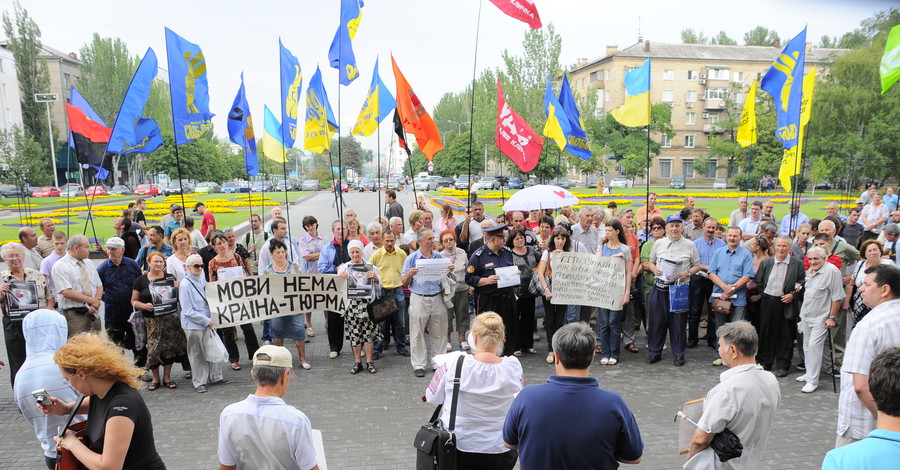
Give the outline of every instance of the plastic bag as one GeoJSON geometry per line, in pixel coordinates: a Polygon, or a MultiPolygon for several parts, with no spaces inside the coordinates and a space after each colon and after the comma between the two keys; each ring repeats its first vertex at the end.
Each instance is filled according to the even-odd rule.
{"type": "Polygon", "coordinates": [[[132,326],[134,333],[134,349],[139,351],[144,349],[146,342],[146,328],[142,312],[135,310],[131,313],[128,321],[132,326]]]}
{"type": "Polygon", "coordinates": [[[686,283],[687,284],[674,284],[669,286],[670,312],[676,313],[689,311],[689,295],[690,285],[686,283]]]}
{"type": "Polygon", "coordinates": [[[218,362],[226,362],[228,358],[226,349],[224,344],[217,334],[213,330],[208,328],[206,331],[204,338],[204,354],[207,362],[217,363],[218,362]]]}

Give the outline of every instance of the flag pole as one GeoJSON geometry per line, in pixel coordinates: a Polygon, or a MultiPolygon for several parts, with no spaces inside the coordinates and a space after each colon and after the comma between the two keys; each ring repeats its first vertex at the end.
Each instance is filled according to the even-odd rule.
{"type": "Polygon", "coordinates": [[[646,180],[645,212],[645,223],[643,233],[644,231],[645,240],[650,236],[646,233],[649,227],[650,212],[649,207],[650,181],[650,177],[651,159],[650,155],[651,143],[650,133],[651,129],[651,124],[648,118],[646,137],[647,150],[646,180]]]}
{"type": "MultiPolygon", "coordinates": [[[[288,197],[287,169],[286,168],[287,158],[286,154],[287,150],[285,143],[284,126],[285,122],[282,122],[280,132],[282,140],[282,166],[284,182],[284,194],[285,210],[287,213],[287,218],[288,236],[290,240],[293,240],[290,218],[290,211],[288,197]]],[[[280,80],[280,87],[281,97],[285,97],[285,93],[283,80],[280,80]]],[[[283,118],[287,116],[284,99],[283,98],[281,103],[283,114],[283,118]]]]}
{"type": "Polygon", "coordinates": [[[753,154],[752,150],[753,148],[753,144],[750,144],[748,150],[748,160],[747,169],[746,176],[747,174],[746,185],[746,191],[745,198],[749,199],[750,181],[753,154]]]}
{"type": "MultiPolygon", "coordinates": [[[[473,73],[471,93],[470,104],[470,125],[469,148],[468,152],[469,154],[468,177],[471,183],[472,173],[472,159],[474,130],[475,94],[477,67],[477,56],[480,28],[480,18],[483,0],[479,0],[478,14],[477,16],[474,55],[473,60],[473,73]]],[[[471,206],[471,184],[467,184],[467,190],[466,207],[468,212],[471,206]]],[[[486,173],[486,166],[484,170],[486,173]]]]}
{"type": "MultiPolygon", "coordinates": [[[[344,169],[342,163],[341,138],[340,132],[341,114],[341,94],[340,71],[339,69],[338,74],[337,101],[337,136],[338,156],[339,178],[336,186],[337,194],[337,199],[338,220],[344,221],[343,210],[344,205],[342,185],[343,173],[344,169]]],[[[339,57],[342,53],[343,39],[343,35],[339,35],[339,57]]],[[[326,112],[325,121],[326,129],[328,125],[326,112]]],[[[344,233],[341,243],[346,239],[346,233],[344,233]]]]}
{"type": "Polygon", "coordinates": [[[381,200],[381,188],[380,183],[381,175],[380,156],[381,152],[380,141],[380,121],[376,127],[376,137],[377,141],[376,154],[376,163],[377,167],[376,172],[376,181],[375,185],[378,198],[377,205],[377,213],[379,218],[383,216],[381,200]]]}

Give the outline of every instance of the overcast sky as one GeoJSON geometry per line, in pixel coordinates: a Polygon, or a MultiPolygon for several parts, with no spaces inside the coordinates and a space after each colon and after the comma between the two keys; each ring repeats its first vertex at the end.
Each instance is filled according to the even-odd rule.
{"type": "MultiPolygon", "coordinates": [[[[445,92],[462,90],[472,79],[479,0],[366,0],[361,24],[353,45],[361,76],[348,87],[337,87],[337,70],[328,67],[327,52],[338,23],[339,0],[172,1],[88,0],[25,0],[21,2],[41,28],[43,43],[65,52],[78,51],[97,32],[104,37],[121,37],[132,54],[143,54],[148,46],[156,51],[161,67],[166,67],[164,26],[202,47],[206,57],[214,122],[218,135],[225,136],[225,117],[239,85],[240,74],[243,69],[248,97],[256,122],[262,124],[262,108],[265,103],[279,116],[278,37],[299,58],[304,75],[304,93],[317,65],[321,66],[327,92],[336,116],[340,112],[341,134],[347,135],[355,122],[369,85],[376,56],[380,56],[380,74],[389,88],[394,87],[389,55],[393,53],[402,71],[429,111],[445,92]]],[[[679,43],[681,29],[692,27],[710,36],[724,30],[741,44],[743,34],[760,24],[775,30],[784,38],[795,36],[808,23],[808,40],[815,43],[824,35],[840,35],[859,26],[860,21],[897,3],[886,0],[698,0],[692,1],[670,0],[617,1],[601,0],[534,0],[544,24],[553,23],[562,40],[561,64],[574,64],[577,58],[598,58],[608,45],[628,46],[637,42],[639,22],[641,35],[652,42],[679,43]]],[[[527,25],[508,17],[488,1],[481,1],[481,23],[477,62],[478,69],[499,67],[504,48],[518,55],[527,25]]],[[[375,148],[375,136],[362,139],[364,147],[375,148]]],[[[13,0],[0,0],[2,10],[11,10],[13,0]]],[[[303,146],[301,136],[295,146],[303,146]]]]}

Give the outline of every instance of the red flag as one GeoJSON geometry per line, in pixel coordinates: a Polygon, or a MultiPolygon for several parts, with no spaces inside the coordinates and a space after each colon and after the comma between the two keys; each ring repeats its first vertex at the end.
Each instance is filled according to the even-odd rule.
{"type": "Polygon", "coordinates": [[[106,149],[112,130],[89,118],[81,108],[65,103],[68,120],[79,163],[101,166],[106,153],[106,149]]]}
{"type": "Polygon", "coordinates": [[[537,29],[543,26],[539,15],[533,0],[489,0],[496,6],[507,15],[511,17],[526,23],[533,29],[537,29]]]}
{"type": "Polygon", "coordinates": [[[406,151],[407,155],[410,156],[411,154],[406,142],[405,132],[401,123],[399,115],[399,112],[396,108],[393,120],[394,131],[398,138],[398,143],[399,147],[406,151]]]}
{"type": "Polygon", "coordinates": [[[432,161],[434,154],[443,149],[439,131],[433,121],[401,72],[392,56],[392,63],[396,84],[396,94],[397,108],[403,128],[408,132],[414,134],[418,145],[422,153],[426,155],[428,161],[432,161]]]}
{"type": "Polygon", "coordinates": [[[522,172],[529,172],[536,167],[541,153],[544,140],[529,126],[527,122],[512,109],[505,100],[500,83],[499,78],[497,83],[498,93],[498,110],[496,134],[495,142],[499,150],[517,164],[522,172]]]}

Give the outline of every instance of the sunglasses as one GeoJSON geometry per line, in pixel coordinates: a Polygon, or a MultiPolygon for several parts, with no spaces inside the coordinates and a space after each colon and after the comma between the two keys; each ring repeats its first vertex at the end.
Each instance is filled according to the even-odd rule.
{"type": "Polygon", "coordinates": [[[201,264],[191,264],[193,265],[188,265],[188,267],[195,268],[203,268],[203,265],[201,264]]]}
{"type": "Polygon", "coordinates": [[[664,229],[664,227],[662,226],[658,226],[658,225],[656,226],[652,226],[651,229],[653,230],[660,229],[664,229]]]}

